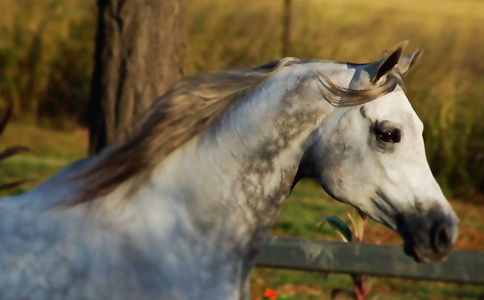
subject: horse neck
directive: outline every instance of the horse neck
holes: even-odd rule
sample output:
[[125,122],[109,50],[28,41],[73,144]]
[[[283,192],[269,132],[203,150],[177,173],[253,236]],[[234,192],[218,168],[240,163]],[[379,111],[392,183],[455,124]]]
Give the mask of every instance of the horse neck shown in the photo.
[[[156,202],[162,197],[163,203],[158,205],[176,207],[175,211],[179,212],[184,224],[203,235],[220,236],[229,236],[246,249],[248,243],[259,243],[267,233],[290,191],[308,138],[319,122],[332,107],[322,99],[312,71],[302,69],[284,74],[277,74],[262,86],[235,105],[212,128],[192,140],[181,149],[177,150],[158,166],[151,179],[153,184],[147,187],[149,194],[160,195],[151,199]],[[157,205],[146,204],[151,211]]]

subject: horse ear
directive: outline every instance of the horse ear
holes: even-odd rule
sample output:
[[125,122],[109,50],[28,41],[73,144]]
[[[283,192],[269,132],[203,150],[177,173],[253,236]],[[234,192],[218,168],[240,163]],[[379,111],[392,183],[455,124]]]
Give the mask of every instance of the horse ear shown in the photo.
[[416,63],[420,56],[423,51],[421,47],[420,49],[415,52],[404,57],[400,59],[397,66],[401,73],[404,74]]
[[405,41],[397,45],[394,51],[379,61],[376,62],[369,65],[367,69],[370,75],[371,81],[374,84],[383,76],[387,74],[393,68],[398,65],[402,52],[404,48],[409,42]]

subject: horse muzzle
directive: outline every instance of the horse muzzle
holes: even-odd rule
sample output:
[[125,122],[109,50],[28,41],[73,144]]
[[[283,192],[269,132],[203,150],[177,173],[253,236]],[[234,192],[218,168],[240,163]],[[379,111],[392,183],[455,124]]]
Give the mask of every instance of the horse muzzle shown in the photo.
[[457,226],[458,220],[453,211],[445,212],[440,206],[429,209],[425,214],[413,213],[401,216],[397,220],[397,230],[404,240],[404,252],[408,255],[414,258],[415,261],[424,263],[431,262],[439,262],[445,260],[453,248],[458,235],[458,228]]

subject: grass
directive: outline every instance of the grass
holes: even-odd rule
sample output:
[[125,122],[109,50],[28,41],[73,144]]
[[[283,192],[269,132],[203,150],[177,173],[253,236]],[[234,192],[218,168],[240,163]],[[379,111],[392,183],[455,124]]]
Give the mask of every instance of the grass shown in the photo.
[[39,184],[69,163],[85,156],[87,151],[87,137],[85,131],[67,132],[61,132],[50,129],[40,128],[28,123],[21,123],[11,122],[2,136],[0,140],[0,150],[15,145],[27,146],[32,150],[28,153],[20,154],[6,160],[0,162],[0,176],[1,182],[7,182],[23,179],[32,179],[32,181],[13,190],[0,192],[0,196],[3,195],[20,193],[30,189]]
[[[269,287],[277,292],[281,297],[277,299],[300,300],[313,300],[330,299],[331,290],[339,288],[343,288],[352,289],[352,283],[348,275],[315,273],[309,272],[281,270],[255,269],[252,273],[252,295],[262,295],[265,289]],[[374,287],[368,299],[389,300],[442,300],[481,299],[484,295],[484,289],[478,286],[436,283],[431,283],[422,281],[418,281],[395,279],[377,278],[374,283]],[[352,299],[341,296],[336,299]]]

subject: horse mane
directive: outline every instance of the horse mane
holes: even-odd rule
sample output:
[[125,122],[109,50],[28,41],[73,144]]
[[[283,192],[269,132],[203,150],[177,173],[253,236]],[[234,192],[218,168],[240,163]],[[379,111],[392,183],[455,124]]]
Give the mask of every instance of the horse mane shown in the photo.
[[[178,82],[162,96],[155,101],[141,117],[133,134],[125,141],[103,151],[95,161],[68,180],[82,181],[77,190],[72,193],[72,198],[68,199],[67,205],[74,205],[98,199],[111,193],[119,186],[129,180],[135,180],[128,189],[125,198],[130,198],[143,181],[147,180],[155,167],[171,153],[213,125],[222,115],[239,101],[252,92],[274,74],[286,66],[301,63],[300,59],[292,58],[284,58],[255,68],[206,74],[201,76],[187,77]],[[366,90],[354,90],[340,87],[333,83],[324,74],[315,74],[319,81],[322,97],[335,106],[350,106],[366,103],[385,93],[392,91],[399,82],[398,76],[389,76],[386,82],[381,86],[373,86]]]

